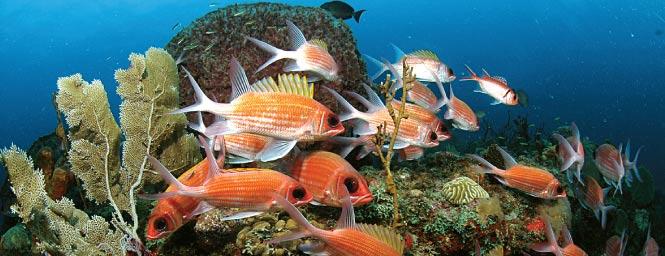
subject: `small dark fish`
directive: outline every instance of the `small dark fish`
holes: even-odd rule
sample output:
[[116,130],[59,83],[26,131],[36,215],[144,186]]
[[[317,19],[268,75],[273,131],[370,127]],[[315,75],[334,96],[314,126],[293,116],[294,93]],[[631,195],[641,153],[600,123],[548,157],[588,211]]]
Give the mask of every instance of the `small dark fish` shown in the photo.
[[339,18],[344,20],[349,19],[353,17],[358,24],[360,19],[361,14],[366,10],[362,9],[364,10],[355,11],[353,7],[346,3],[341,1],[331,1],[323,4],[319,7],[331,13],[334,17]]
[[519,90],[516,91],[518,98],[518,104],[523,107],[528,107],[529,105],[528,96],[524,90],[519,89]]
[[178,24],[177,22],[174,26],[173,24],[172,30],[175,30],[182,25],[181,24],[179,21]]

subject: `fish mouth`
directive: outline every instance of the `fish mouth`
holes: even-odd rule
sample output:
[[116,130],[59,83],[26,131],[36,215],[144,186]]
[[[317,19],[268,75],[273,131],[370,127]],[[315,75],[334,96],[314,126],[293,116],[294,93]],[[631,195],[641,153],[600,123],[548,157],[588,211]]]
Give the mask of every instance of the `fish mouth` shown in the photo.
[[372,201],[373,199],[373,195],[370,193],[368,193],[362,196],[351,196],[351,199],[352,205],[363,205],[368,203]]

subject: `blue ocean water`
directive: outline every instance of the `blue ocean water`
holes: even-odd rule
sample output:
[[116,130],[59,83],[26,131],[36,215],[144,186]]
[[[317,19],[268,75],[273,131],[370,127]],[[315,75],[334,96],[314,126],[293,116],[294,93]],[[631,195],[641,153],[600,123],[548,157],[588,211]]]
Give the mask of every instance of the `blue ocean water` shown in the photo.
[[[657,177],[658,184],[665,184],[665,175],[660,171],[665,164],[664,152],[665,74],[665,3],[661,1],[457,1],[433,1],[411,0],[406,5],[404,1],[347,1],[357,9],[366,9],[360,24],[348,20],[362,53],[392,60],[391,42],[407,51],[424,48],[433,50],[461,76],[465,75],[464,64],[506,77],[513,87],[528,91],[530,105],[527,109],[502,106],[491,106],[489,98],[471,91],[476,86],[470,82],[454,82],[455,93],[475,109],[488,112],[485,122],[504,123],[508,114],[528,114],[531,122],[553,128],[575,121],[584,135],[599,143],[607,139],[617,144],[631,139],[632,145],[645,145],[639,164],[648,167]],[[0,145],[4,147],[14,143],[25,149],[38,137],[53,132],[56,122],[51,98],[58,77],[80,72],[86,80],[99,79],[106,85],[115,113],[119,102],[112,71],[128,66],[127,55],[132,52],[143,52],[150,46],[164,46],[176,32],[172,28],[177,22],[185,26],[198,17],[232,2],[224,1],[12,1],[1,0],[0,8],[0,54],[4,63],[0,73]],[[317,6],[326,1],[279,1],[284,3]],[[377,67],[369,66],[372,74]]]

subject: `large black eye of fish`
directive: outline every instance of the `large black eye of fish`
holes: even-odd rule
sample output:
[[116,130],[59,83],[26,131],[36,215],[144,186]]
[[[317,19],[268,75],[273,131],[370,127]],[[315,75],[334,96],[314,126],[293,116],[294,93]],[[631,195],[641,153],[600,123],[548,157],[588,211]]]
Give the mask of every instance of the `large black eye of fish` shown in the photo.
[[454,76],[454,74],[453,70],[449,67],[447,67],[447,70],[449,74],[449,76]]
[[168,225],[167,226],[167,222],[164,217],[156,219],[154,223],[153,222],[153,226],[156,230],[161,231],[165,231]]
[[430,132],[429,137],[431,141],[436,141],[438,139],[438,135],[434,132]]
[[359,188],[359,184],[357,179],[351,177],[344,179],[344,184],[346,187],[349,193],[355,193]]
[[335,115],[330,115],[327,120],[329,126],[332,127],[339,125],[340,121],[338,117]]
[[559,195],[563,193],[564,191],[562,187],[560,186],[558,186],[556,190],[557,194]]
[[305,189],[302,187],[296,187],[292,192],[292,196],[296,199],[301,200],[305,197],[306,193]]

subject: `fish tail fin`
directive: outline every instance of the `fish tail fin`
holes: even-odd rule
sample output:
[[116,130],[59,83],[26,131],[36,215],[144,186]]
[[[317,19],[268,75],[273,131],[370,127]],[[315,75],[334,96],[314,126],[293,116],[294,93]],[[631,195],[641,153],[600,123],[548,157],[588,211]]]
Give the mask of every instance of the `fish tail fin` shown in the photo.
[[225,111],[223,110],[227,108],[228,104],[214,102],[204,94],[200,87],[191,74],[186,68],[182,67],[183,70],[186,74],[194,91],[195,97],[195,103],[191,105],[181,109],[176,110],[171,112],[171,114],[178,114],[182,113],[202,111],[214,113],[220,113]]
[[564,150],[566,152],[562,159],[562,164],[560,168],[561,172],[567,170],[575,163],[577,154],[570,144],[564,137],[559,134],[556,133],[551,136],[554,138],[558,141],[559,148]]
[[300,228],[300,230],[278,237],[272,239],[267,242],[270,244],[275,244],[287,241],[298,239],[305,237],[312,236],[317,236],[315,235],[321,231],[314,226],[300,213],[296,207],[281,196],[275,193],[274,198],[277,203],[283,210],[287,212],[292,219],[297,223]]
[[357,10],[359,11],[354,12],[353,16],[356,22],[358,23],[360,22],[360,18],[363,12],[367,11],[363,9],[361,10]]
[[458,81],[474,81],[478,79],[478,77],[476,73],[467,65],[465,63],[465,66],[469,73],[469,77],[463,78],[462,78]]
[[252,37],[246,36],[244,37],[253,43],[263,50],[271,54],[272,56],[265,63],[258,67],[255,73],[257,73],[273,63],[279,60],[284,59],[294,59],[291,52],[279,49],[267,43]]
[[634,159],[632,160],[632,164],[631,169],[634,173],[634,174],[640,182],[644,182],[643,181],[640,175],[639,170],[637,166],[638,160],[641,150],[644,147],[642,146],[637,149]]
[[149,155],[148,154],[148,159],[152,166],[158,171],[160,175],[167,183],[176,186],[176,191],[167,192],[155,194],[145,195],[140,196],[146,199],[159,199],[166,198],[178,195],[197,196],[199,192],[196,187],[192,187],[182,184],[177,178],[172,175],[168,169],[164,166],[155,158]]
[[380,61],[368,55],[364,54],[362,55],[370,62],[380,67],[380,70],[371,77],[372,80],[378,79],[380,75],[389,70],[389,68]]
[[338,115],[341,121],[346,121],[352,119],[359,118],[364,120],[364,113],[359,111],[354,107],[345,99],[338,93],[336,91],[325,86],[322,87],[331,93],[341,106],[344,111],[344,113]]
[[599,210],[599,221],[601,222],[601,226],[603,230],[605,229],[607,221],[607,212],[615,209],[615,206],[610,205],[608,206],[601,206]]
[[[359,146],[363,146],[363,150],[360,151],[364,153],[364,148],[369,146],[368,145],[371,141],[371,136],[364,136],[352,138],[353,137],[337,137],[333,137],[332,140],[338,143],[343,145],[339,151],[339,155],[345,159],[353,150]],[[362,157],[360,152],[358,155],[362,159],[366,154],[362,155]]]
[[557,236],[554,234],[549,217],[549,216],[540,216],[545,224],[545,233],[547,240],[547,242],[535,243],[530,246],[531,249],[538,252],[550,252],[556,255],[561,255],[560,248],[557,243]]
[[476,171],[480,173],[484,173],[495,174],[501,176],[505,171],[498,168],[483,158],[477,155],[473,154],[467,154],[466,156],[471,158],[477,161],[482,164],[477,169],[476,167]]

